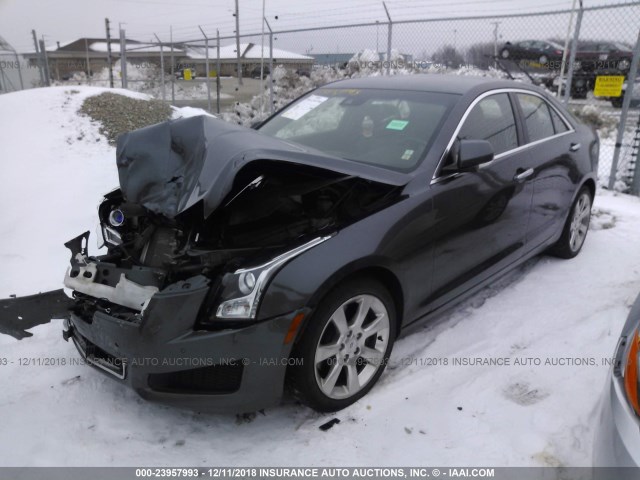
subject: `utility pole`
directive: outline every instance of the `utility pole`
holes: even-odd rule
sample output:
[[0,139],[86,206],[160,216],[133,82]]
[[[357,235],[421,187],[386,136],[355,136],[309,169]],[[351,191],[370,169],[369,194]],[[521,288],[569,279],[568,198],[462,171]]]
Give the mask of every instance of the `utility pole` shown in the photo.
[[239,0],[235,0],[235,14],[234,12],[236,27],[235,31],[236,35],[236,44],[238,79],[238,85],[243,85],[242,75],[241,60],[240,42],[239,25]]
[[39,44],[37,39],[37,35],[35,30],[32,30],[32,34],[36,53],[38,58],[37,63],[40,77],[40,81],[43,86],[45,83],[45,77],[44,79],[42,60],[41,58]]
[[265,22],[265,5],[266,1],[264,0],[262,2],[262,20],[261,43],[261,52],[260,75],[260,116],[261,120],[264,112],[264,90],[263,86],[264,72],[264,44]]
[[206,34],[200,25],[198,27],[203,35],[205,39],[205,71],[206,79],[208,110],[210,113],[212,110],[211,98],[210,83],[210,76],[209,71],[210,73],[209,62],[209,40]]
[[48,60],[46,53],[46,49],[44,41],[44,35],[43,38],[39,41],[40,45],[40,51],[43,58],[44,68],[45,80],[45,84],[46,86],[50,86],[50,78],[51,78],[49,69]]
[[85,39],[85,49],[86,61],[86,65],[87,83],[90,84],[91,82],[91,74],[90,61],[89,52],[88,41],[86,37]]
[[216,102],[216,108],[218,115],[220,112],[220,87],[221,89],[220,81],[221,68],[220,57],[220,41],[219,28],[216,32],[217,37],[216,42],[217,49],[216,72],[216,95],[217,93]]
[[273,114],[274,112],[273,83],[274,83],[273,76],[273,32],[265,16],[264,20],[269,30],[269,78],[270,86],[269,91],[270,113]]
[[166,101],[165,82],[165,71],[164,62],[163,45],[161,41],[158,36],[154,33],[154,35],[158,42],[160,46],[160,52],[161,70],[161,74],[162,94],[162,98],[163,102]]
[[175,83],[174,60],[174,47],[173,42],[172,25],[170,25],[170,55],[171,89],[171,100],[173,105],[175,102]]
[[126,57],[126,37],[124,29],[120,28],[119,30],[120,48],[121,77],[121,83],[123,90],[128,88],[127,78]]
[[110,88],[114,88],[114,84],[112,64],[111,40],[110,31],[110,22],[108,18],[105,18],[106,37],[107,43],[107,59],[109,71],[109,78]]
[[492,25],[494,25],[493,35],[494,37],[494,68],[498,69],[497,65],[497,61],[496,57],[498,56],[498,29],[501,22],[495,22],[491,22]]
[[388,19],[388,23],[387,58],[387,66],[386,70],[388,75],[390,75],[391,61],[391,57],[392,35],[392,20],[385,2],[383,0],[383,6]]

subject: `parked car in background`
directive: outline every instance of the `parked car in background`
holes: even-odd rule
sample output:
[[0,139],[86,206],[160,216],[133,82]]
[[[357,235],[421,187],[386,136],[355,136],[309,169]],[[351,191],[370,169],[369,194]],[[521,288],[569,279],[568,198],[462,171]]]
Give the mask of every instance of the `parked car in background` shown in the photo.
[[[260,79],[261,69],[260,65],[258,65],[250,70],[250,77],[253,78]],[[270,70],[269,66],[265,64],[262,69],[263,77],[261,78],[266,79],[270,74]]]
[[523,60],[527,60],[551,69],[560,69],[564,50],[562,46],[554,42],[548,41],[530,40],[511,43],[512,42],[506,42],[500,52],[500,57],[505,60],[511,60],[519,62]]
[[576,54],[577,69],[586,72],[596,72],[627,73],[631,65],[632,55],[631,49],[619,43],[611,42],[595,42],[588,41],[584,42],[580,42]]
[[[640,467],[640,324],[640,296],[638,296],[630,312],[620,335],[613,357],[613,365],[610,370],[601,402],[599,419],[596,430],[593,454],[594,467]],[[638,471],[629,472],[634,476],[624,478],[638,478]],[[619,476],[624,472],[618,472]]]
[[[572,79],[570,97],[576,99],[586,99],[589,91],[593,89],[593,83],[596,79],[591,75],[586,75],[578,72],[574,72]],[[561,80],[558,74],[552,81],[551,91],[558,91],[559,88],[562,96],[564,94],[567,81],[566,75],[562,80],[562,87],[560,87]]]
[[305,94],[252,130],[207,116],[174,120],[122,135],[118,140],[117,159],[120,188],[106,195],[98,210],[106,255],[92,256],[87,252],[88,231],[66,243],[72,254],[64,282],[75,300],[63,332],[89,364],[135,389],[144,398],[201,410],[248,412],[278,403],[286,387],[305,404],[319,411],[335,411],[352,404],[372,389],[385,368],[397,336],[448,308],[537,254],[548,251],[566,260],[579,254],[587,235],[596,184],[599,138],[543,90],[523,83],[474,77],[438,75],[364,77],[334,82]]

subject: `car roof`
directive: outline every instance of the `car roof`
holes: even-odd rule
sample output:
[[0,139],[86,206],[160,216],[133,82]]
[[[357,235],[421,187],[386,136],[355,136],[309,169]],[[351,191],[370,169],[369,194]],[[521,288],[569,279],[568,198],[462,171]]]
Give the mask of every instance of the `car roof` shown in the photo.
[[488,77],[448,75],[444,74],[415,74],[413,75],[403,75],[370,77],[342,80],[329,84],[331,88],[351,88],[374,89],[401,90],[419,91],[441,93],[464,94],[476,89],[484,91],[500,88],[523,88],[535,90],[525,83],[508,80],[502,80]]

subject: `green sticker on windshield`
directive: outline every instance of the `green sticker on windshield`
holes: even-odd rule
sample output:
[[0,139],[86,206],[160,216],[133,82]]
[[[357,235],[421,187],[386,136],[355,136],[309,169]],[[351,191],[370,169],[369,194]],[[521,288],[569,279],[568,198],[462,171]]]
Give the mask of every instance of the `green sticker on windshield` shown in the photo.
[[396,130],[400,131],[404,129],[407,126],[409,122],[406,120],[391,120],[387,126],[386,125],[386,129]]

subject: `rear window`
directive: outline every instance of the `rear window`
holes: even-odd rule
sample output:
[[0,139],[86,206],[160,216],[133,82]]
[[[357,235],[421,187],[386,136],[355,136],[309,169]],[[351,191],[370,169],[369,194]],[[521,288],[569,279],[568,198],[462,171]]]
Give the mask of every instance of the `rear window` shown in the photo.
[[555,133],[554,126],[548,105],[543,99],[535,95],[523,94],[518,93],[517,96],[524,118],[525,126],[528,133],[529,143],[553,136]]

